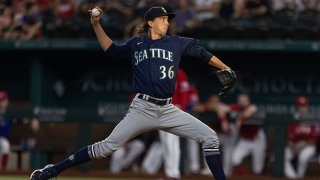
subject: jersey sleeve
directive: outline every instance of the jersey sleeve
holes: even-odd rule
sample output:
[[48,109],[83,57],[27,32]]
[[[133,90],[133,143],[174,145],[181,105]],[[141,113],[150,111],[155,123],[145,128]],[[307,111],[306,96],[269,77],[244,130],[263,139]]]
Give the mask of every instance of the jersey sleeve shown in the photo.
[[108,56],[123,58],[129,58],[130,56],[131,44],[134,38],[132,38],[130,39],[125,42],[120,44],[112,43],[110,47],[105,51],[107,55]]
[[183,55],[193,56],[194,57],[199,58],[203,61],[207,63],[209,62],[213,55],[204,48],[203,47],[199,45],[199,41],[195,39],[192,38],[180,37],[180,45],[182,52]]

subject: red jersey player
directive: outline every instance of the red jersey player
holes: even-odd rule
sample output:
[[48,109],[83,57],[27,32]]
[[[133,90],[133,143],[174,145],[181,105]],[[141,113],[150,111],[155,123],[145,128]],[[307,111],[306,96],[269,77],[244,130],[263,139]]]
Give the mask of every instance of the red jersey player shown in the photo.
[[[292,179],[300,178],[304,177],[308,162],[315,155],[316,151],[316,142],[319,136],[319,125],[315,125],[302,123],[293,123],[288,126],[288,141],[287,146],[285,149],[285,166],[284,170],[285,172],[285,176]],[[303,117],[306,115],[310,114],[308,106],[309,106],[309,101],[307,97],[303,96],[297,97],[295,102],[297,110],[294,117]]]
[[245,122],[248,118],[252,119],[258,109],[255,104],[251,103],[249,95],[245,93],[239,93],[236,104],[230,106],[235,118],[236,129],[238,129],[240,138],[239,137],[239,141],[234,150],[232,160],[235,172],[236,173],[243,159],[247,156],[251,154],[252,156],[252,167],[253,173],[258,174],[262,173],[264,167],[266,146],[266,138],[264,132],[259,124],[246,124]]

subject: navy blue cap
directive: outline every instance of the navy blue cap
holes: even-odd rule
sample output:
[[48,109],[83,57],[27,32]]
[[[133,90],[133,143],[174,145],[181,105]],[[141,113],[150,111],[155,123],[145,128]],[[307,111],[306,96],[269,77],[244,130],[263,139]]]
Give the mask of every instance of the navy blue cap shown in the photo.
[[164,16],[168,16],[169,20],[175,17],[175,14],[173,13],[167,13],[166,9],[160,6],[156,6],[158,7],[152,7],[145,12],[144,18],[146,21],[151,20],[152,20],[157,17]]

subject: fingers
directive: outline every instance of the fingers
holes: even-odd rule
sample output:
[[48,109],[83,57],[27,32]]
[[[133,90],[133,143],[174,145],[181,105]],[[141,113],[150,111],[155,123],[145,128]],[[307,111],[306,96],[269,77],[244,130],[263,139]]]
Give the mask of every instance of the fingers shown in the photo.
[[95,6],[96,9],[100,11],[101,14],[102,10],[99,6]]

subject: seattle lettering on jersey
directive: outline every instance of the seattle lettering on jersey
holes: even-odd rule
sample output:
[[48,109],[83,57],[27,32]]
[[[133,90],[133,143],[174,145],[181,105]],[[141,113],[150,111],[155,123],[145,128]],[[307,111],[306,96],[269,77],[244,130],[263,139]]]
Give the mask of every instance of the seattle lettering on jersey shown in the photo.
[[[150,48],[148,54],[147,50],[139,51],[135,51],[134,56],[136,60],[135,65],[137,65],[142,61],[148,59],[159,58],[171,61],[173,61],[173,53],[170,51],[162,49],[156,48]],[[148,57],[151,56],[150,58]]]

